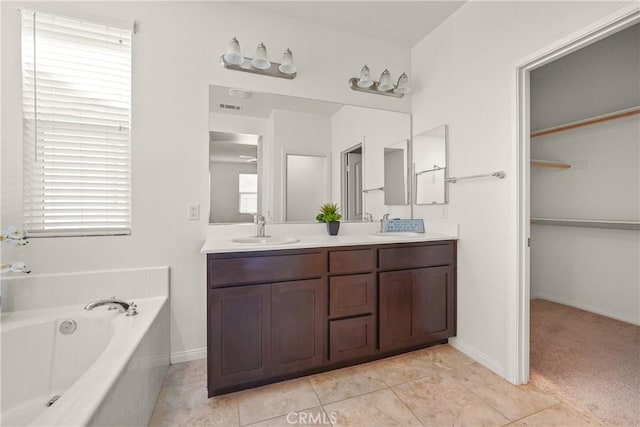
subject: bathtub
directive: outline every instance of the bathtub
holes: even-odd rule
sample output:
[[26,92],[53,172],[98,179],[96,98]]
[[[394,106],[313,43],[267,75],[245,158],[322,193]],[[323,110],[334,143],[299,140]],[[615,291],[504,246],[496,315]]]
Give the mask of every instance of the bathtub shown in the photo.
[[[116,310],[108,311],[104,306],[88,312],[78,305],[7,313],[1,315],[1,407],[0,424],[7,427],[29,425],[37,426],[134,425],[146,426],[169,363],[169,313],[167,296],[136,299],[139,315],[128,317]],[[76,323],[75,331],[64,335],[59,328],[63,323],[67,325]]]

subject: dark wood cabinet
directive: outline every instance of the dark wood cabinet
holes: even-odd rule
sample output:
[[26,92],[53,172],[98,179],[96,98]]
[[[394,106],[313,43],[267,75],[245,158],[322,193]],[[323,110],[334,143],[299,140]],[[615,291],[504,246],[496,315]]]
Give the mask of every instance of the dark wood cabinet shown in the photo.
[[208,361],[209,383],[219,388],[255,381],[268,376],[270,367],[271,337],[272,333],[271,322],[271,285],[259,285],[234,288],[213,289],[208,292],[209,303],[208,324],[209,337],[208,342]]
[[207,261],[208,313],[208,389],[211,396],[321,371],[368,361],[442,342],[455,334],[456,300],[455,271],[456,241],[437,241],[328,248],[209,254]]
[[279,375],[311,369],[322,365],[324,357],[324,328],[326,300],[326,294],[324,282],[320,279],[302,281],[278,283],[272,285],[272,336],[271,340],[272,346],[272,375]]
[[387,351],[410,347],[424,343],[433,342],[451,336],[455,328],[454,307],[455,301],[453,297],[454,292],[453,269],[448,266],[385,272],[380,273],[379,282],[379,322],[380,351]]

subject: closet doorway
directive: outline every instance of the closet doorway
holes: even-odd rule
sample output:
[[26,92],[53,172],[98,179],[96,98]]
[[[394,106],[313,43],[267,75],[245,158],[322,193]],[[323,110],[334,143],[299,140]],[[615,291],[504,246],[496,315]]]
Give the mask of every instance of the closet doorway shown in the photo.
[[342,152],[341,155],[341,176],[342,212],[345,220],[350,221],[362,220],[364,212],[363,182],[364,172],[363,168],[364,162],[363,144],[359,143]]
[[519,69],[520,106],[519,251],[518,362],[519,382],[530,382],[561,400],[590,414],[605,425],[638,425],[640,420],[640,282],[640,84],[640,27],[637,9]]

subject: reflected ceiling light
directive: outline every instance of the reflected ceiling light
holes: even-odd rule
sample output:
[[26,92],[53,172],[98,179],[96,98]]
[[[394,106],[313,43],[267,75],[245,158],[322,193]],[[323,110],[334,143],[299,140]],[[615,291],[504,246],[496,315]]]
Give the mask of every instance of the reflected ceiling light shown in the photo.
[[390,72],[386,69],[382,72],[379,83],[370,79],[370,71],[367,65],[364,65],[361,70],[359,78],[354,77],[349,80],[349,85],[352,90],[401,98],[410,91],[408,77],[406,73],[402,73],[399,78],[397,84],[392,83]]
[[289,48],[284,51],[282,63],[273,63],[269,61],[267,54],[266,46],[262,42],[258,44],[254,58],[242,57],[239,42],[234,36],[230,42],[226,53],[221,56],[221,63],[224,68],[237,71],[242,71],[274,77],[289,79],[294,79],[297,75],[297,67],[294,65],[292,52]]

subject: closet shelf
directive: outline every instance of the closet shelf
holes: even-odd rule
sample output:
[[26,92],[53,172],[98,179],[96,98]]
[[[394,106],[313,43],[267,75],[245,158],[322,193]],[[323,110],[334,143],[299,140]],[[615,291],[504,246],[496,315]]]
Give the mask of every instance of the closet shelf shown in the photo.
[[533,160],[532,158],[531,162],[531,166],[534,167],[550,168],[561,169],[570,169],[572,165],[565,163],[556,161],[538,160]]
[[594,220],[572,219],[550,218],[531,218],[531,224],[542,225],[563,226],[597,228],[631,230],[640,230],[640,221],[621,221],[615,220],[611,221],[605,220]]
[[560,132],[586,126],[626,117],[640,114],[640,106],[629,108],[598,116],[553,127],[537,131],[531,133],[530,137],[533,138]]

